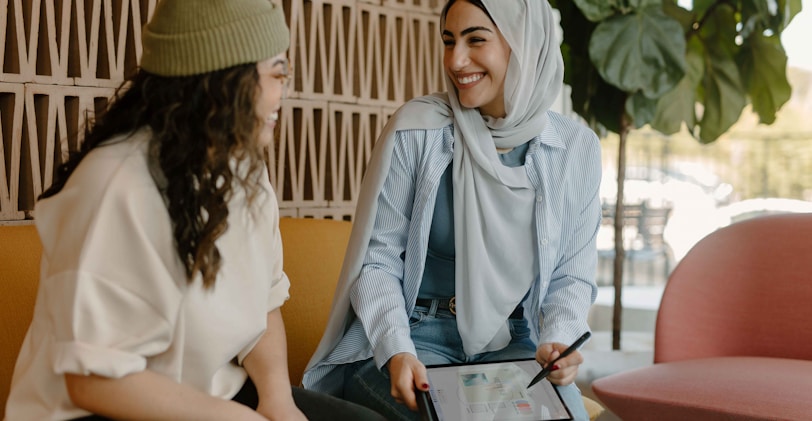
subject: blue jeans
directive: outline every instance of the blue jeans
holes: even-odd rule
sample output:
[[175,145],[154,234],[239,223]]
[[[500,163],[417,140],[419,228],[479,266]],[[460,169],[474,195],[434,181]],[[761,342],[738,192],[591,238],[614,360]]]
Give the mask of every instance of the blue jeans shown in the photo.
[[[486,362],[528,358],[535,358],[536,345],[530,340],[530,331],[525,319],[510,319],[510,328],[512,340],[506,348],[496,351],[467,356],[464,352],[455,317],[446,311],[417,306],[410,317],[411,336],[416,348],[418,359],[425,365]],[[419,414],[396,402],[390,394],[390,377],[386,367],[378,371],[373,358],[351,364],[347,369],[345,380],[344,395],[345,399],[370,408],[383,415],[390,420],[419,420]],[[589,420],[579,388],[573,383],[566,386],[555,386],[572,414],[574,420]]]

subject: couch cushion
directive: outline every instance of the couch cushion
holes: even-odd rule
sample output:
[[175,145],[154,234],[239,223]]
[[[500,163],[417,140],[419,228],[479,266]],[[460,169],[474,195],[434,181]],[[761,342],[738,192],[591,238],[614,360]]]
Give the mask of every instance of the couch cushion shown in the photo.
[[812,387],[812,361],[757,357],[717,357],[658,364],[605,377],[592,382],[592,388],[600,400],[624,421],[656,419],[660,421],[700,419],[728,419],[747,420],[780,419],[808,419],[812,413],[810,402]]
[[4,414],[14,365],[25,335],[32,318],[39,278],[39,268],[42,249],[35,225],[23,225],[0,226],[0,322],[0,372],[0,415]]
[[301,218],[280,218],[280,228],[283,245],[283,269],[290,279],[290,299],[281,307],[287,336],[289,374],[293,385],[299,385],[306,365],[319,343],[326,326],[345,251],[349,240],[352,224],[348,221]]

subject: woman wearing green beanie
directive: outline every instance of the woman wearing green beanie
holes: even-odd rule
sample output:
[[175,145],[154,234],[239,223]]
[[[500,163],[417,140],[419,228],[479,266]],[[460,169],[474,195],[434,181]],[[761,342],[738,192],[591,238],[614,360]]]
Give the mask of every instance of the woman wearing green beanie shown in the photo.
[[17,360],[5,416],[8,421],[40,419],[296,420],[313,419],[383,420],[377,413],[338,399],[289,386],[285,334],[279,308],[288,297],[289,282],[283,271],[277,201],[263,159],[263,149],[271,143],[288,75],[289,34],[281,8],[266,0],[162,0],[144,29],[141,68],[121,88],[102,115],[87,125],[82,146],[59,167],[53,183],[36,204],[36,223],[43,247],[40,284],[34,318]]

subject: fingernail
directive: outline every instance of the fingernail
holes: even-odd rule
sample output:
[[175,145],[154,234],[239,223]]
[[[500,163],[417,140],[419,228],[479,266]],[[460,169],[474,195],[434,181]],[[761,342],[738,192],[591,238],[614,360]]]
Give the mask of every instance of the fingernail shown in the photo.
[[422,388],[425,390],[429,390],[429,384],[425,383],[423,385],[422,383]]
[[553,365],[553,368],[552,366],[551,371],[555,371],[559,369],[560,367],[556,364],[557,365]]

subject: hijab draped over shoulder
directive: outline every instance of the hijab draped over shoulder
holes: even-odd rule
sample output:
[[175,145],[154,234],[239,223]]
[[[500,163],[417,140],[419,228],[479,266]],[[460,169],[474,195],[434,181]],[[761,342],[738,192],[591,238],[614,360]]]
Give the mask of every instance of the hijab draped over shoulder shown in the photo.
[[[481,115],[479,110],[461,107],[453,81],[446,75],[447,94],[436,94],[414,99],[399,109],[384,129],[367,170],[359,198],[353,231],[341,275],[333,312],[349,309],[348,289],[360,273],[375,220],[378,197],[388,172],[396,131],[410,129],[436,129],[454,124],[453,186],[456,262],[455,279],[458,327],[466,353],[470,355],[503,348],[510,340],[506,319],[528,291],[536,275],[537,251],[533,216],[536,193],[523,167],[509,168],[501,164],[496,148],[513,148],[529,141],[541,133],[548,121],[546,114],[562,87],[563,64],[556,33],[557,23],[547,0],[483,0],[486,7],[511,49],[504,90],[506,115],[501,119]],[[350,319],[331,316],[325,337],[310,364],[331,351]]]

